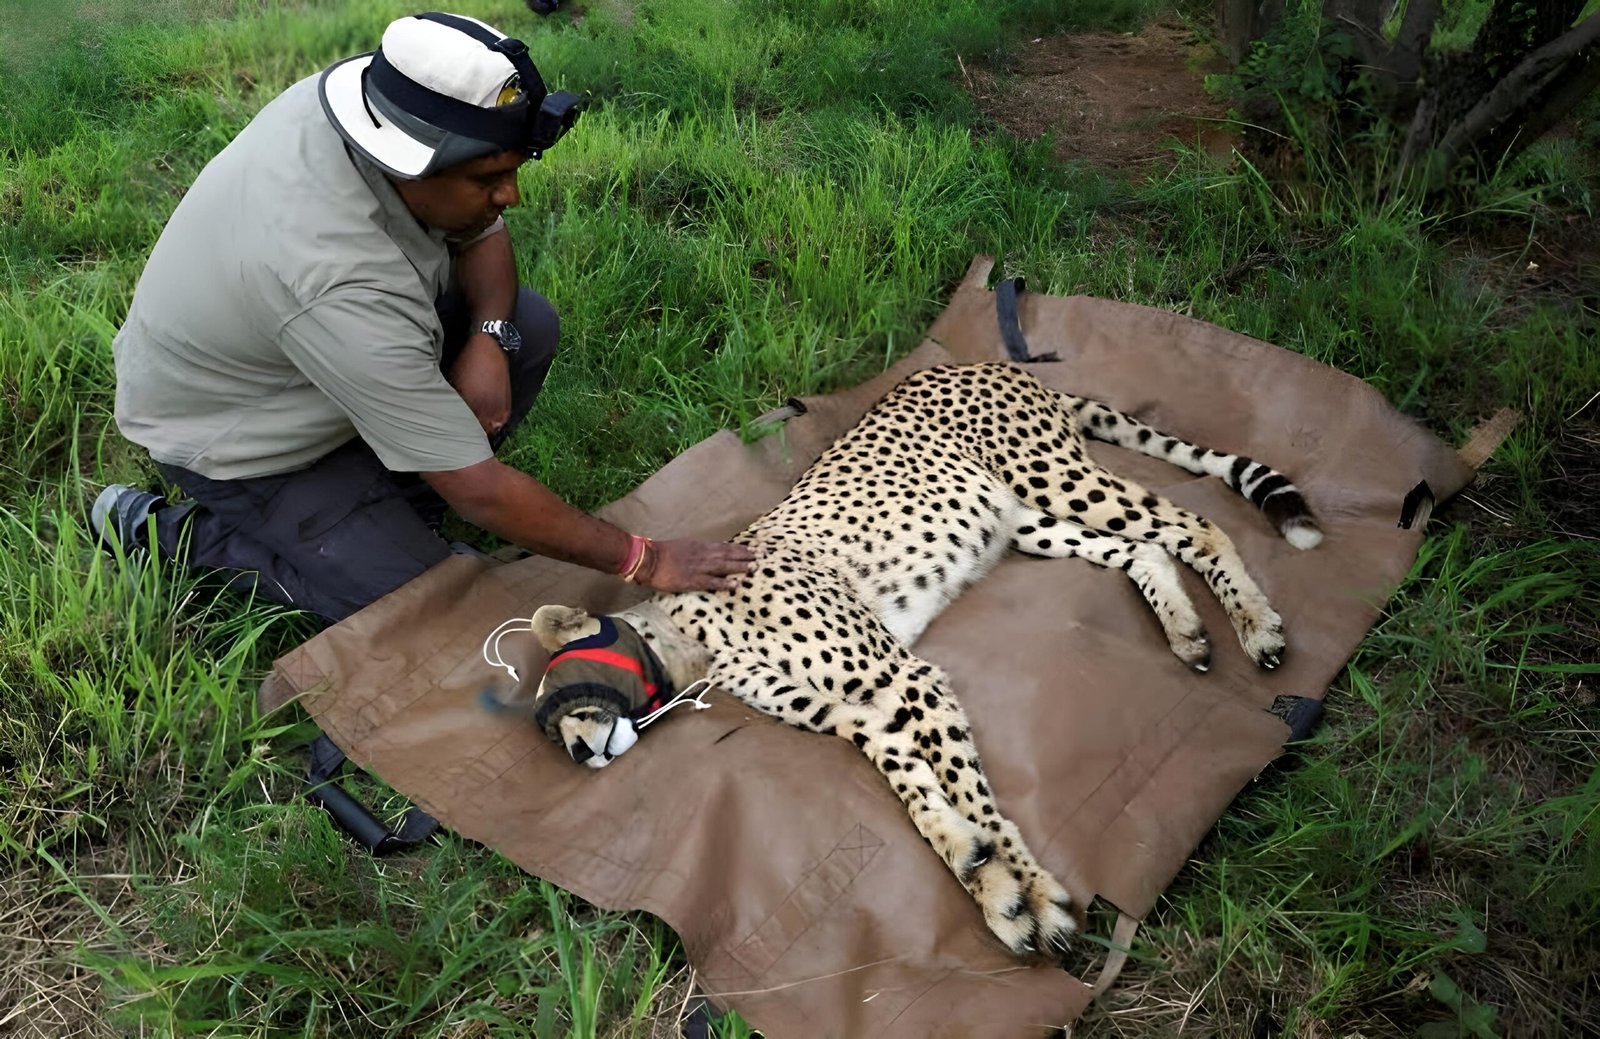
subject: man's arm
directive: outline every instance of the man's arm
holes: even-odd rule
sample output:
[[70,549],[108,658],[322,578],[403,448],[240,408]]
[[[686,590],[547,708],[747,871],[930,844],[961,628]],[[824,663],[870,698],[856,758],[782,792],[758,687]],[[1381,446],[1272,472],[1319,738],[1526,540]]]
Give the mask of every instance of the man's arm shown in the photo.
[[[630,551],[630,534],[568,504],[531,477],[492,458],[460,470],[420,474],[466,521],[541,554],[613,574],[621,571]],[[733,589],[754,560],[754,554],[744,545],[683,540],[659,542],[648,566],[637,575],[639,583],[666,592]]]
[[487,320],[510,320],[514,313],[518,284],[509,232],[503,227],[468,245],[457,257],[457,276],[466,299],[472,329],[448,375],[450,383],[465,400],[489,436],[498,433],[510,416],[511,392],[508,361],[494,337],[476,330]]

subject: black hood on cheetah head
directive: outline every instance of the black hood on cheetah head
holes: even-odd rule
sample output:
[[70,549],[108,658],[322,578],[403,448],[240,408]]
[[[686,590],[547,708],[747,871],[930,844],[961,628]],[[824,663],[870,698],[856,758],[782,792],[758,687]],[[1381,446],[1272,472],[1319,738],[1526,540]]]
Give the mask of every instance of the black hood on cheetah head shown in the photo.
[[[609,616],[595,616],[599,631],[566,643],[552,653],[534,702],[534,720],[549,738],[568,751],[577,762],[599,768],[637,741],[637,723],[660,709],[675,693],[665,667],[643,638],[628,622]],[[570,725],[564,735],[562,722],[568,720],[590,723],[595,735],[582,739],[565,738],[584,726]]]

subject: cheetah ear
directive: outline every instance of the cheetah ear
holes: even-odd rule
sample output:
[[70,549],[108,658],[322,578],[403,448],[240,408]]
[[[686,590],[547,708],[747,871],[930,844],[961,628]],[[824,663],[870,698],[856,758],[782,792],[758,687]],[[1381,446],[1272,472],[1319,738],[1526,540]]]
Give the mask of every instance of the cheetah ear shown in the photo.
[[598,633],[600,629],[599,621],[583,609],[558,605],[547,605],[539,608],[532,618],[532,631],[546,650],[553,653],[572,641]]

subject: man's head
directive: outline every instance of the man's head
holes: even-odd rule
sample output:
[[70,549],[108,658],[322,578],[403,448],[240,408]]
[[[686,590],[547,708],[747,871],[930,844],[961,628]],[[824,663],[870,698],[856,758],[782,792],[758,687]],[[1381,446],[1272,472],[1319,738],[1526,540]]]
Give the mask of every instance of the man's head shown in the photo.
[[516,206],[520,197],[516,173],[527,160],[526,154],[518,151],[502,151],[462,162],[418,180],[395,180],[395,186],[411,213],[425,225],[444,231],[449,238],[457,240],[470,239],[494,223],[504,209]]
[[549,94],[524,45],[482,22],[456,15],[429,13],[397,19],[386,28],[379,50],[340,61],[324,71],[318,88],[327,117],[351,147],[402,184],[407,203],[424,222],[456,235],[468,234],[490,224],[499,210],[516,203],[515,168],[528,158],[537,158],[569,129],[579,114],[579,98],[567,92]]

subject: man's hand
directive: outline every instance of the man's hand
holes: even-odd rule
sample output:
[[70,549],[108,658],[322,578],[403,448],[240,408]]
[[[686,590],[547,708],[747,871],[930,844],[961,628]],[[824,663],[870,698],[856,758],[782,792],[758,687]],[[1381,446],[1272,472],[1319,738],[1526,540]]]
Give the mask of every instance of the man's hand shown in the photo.
[[680,539],[654,543],[653,560],[637,578],[638,582],[658,591],[667,592],[732,590],[737,587],[741,576],[749,571],[756,557],[749,547],[737,544]]
[[486,333],[478,332],[468,337],[450,372],[449,381],[474,413],[487,435],[493,436],[499,433],[509,419],[511,408],[511,385],[508,360],[497,341]]

